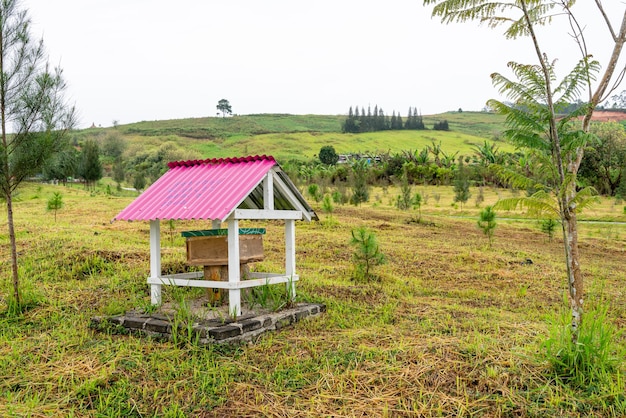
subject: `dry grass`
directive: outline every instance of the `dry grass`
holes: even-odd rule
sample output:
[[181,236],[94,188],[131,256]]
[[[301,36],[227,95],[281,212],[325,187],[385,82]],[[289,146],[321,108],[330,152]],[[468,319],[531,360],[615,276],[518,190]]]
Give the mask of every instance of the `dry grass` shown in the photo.
[[[189,345],[177,346],[144,338],[96,333],[88,328],[89,317],[148,305],[148,225],[141,223],[109,222],[132,198],[92,196],[82,190],[33,186],[24,190],[16,211],[22,278],[32,291],[41,295],[42,303],[19,318],[0,316],[0,416],[235,416],[240,417],[379,416],[611,416],[626,412],[624,397],[573,389],[553,381],[537,349],[547,335],[547,320],[560,309],[565,285],[560,238],[550,243],[533,221],[499,221],[492,249],[476,225],[478,209],[472,202],[462,210],[453,208],[450,188],[424,189],[431,197],[422,208],[423,223],[408,222],[416,213],[400,212],[388,205],[397,190],[374,190],[372,203],[361,207],[338,206],[333,215],[339,224],[328,228],[323,222],[297,225],[298,291],[302,299],[324,302],[328,310],[323,316],[265,336],[251,345],[202,349]],[[626,319],[624,290],[626,250],[626,226],[617,224],[582,224],[581,254],[590,304],[601,299],[611,301],[611,318],[623,327]],[[375,231],[389,263],[374,270],[381,281],[366,284],[352,282],[350,230],[363,225]],[[173,271],[184,268],[184,243],[179,231],[209,227],[206,223],[177,223],[171,241],[163,224],[163,266]],[[283,226],[275,221],[264,223],[266,258],[256,269],[274,271],[282,265]],[[5,232],[0,241],[3,301],[9,288],[8,240]],[[44,206],[49,194],[61,189],[66,205],[55,222]],[[586,217],[623,219],[606,200]],[[506,192],[486,190],[485,205]],[[166,288],[165,298],[174,297]]]

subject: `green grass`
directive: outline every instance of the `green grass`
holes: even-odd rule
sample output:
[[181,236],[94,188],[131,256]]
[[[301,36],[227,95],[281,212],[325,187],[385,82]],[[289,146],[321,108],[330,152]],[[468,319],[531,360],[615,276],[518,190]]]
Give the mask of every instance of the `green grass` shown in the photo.
[[[396,153],[408,150],[419,150],[433,143],[440,143],[443,151],[449,154],[470,155],[474,153],[473,147],[482,144],[484,139],[476,136],[455,132],[427,131],[389,131],[355,134],[298,132],[294,133],[271,133],[246,137],[238,136],[229,138],[219,142],[190,143],[189,145],[203,155],[209,155],[213,157],[223,157],[237,155],[250,155],[263,154],[275,156],[279,161],[298,160],[307,160],[316,156],[321,148],[326,145],[332,145],[339,154],[355,153],[374,154],[387,152]],[[498,143],[501,151],[513,151],[514,147],[505,143]]]
[[219,137],[228,137],[240,135],[255,135],[273,132],[329,132],[340,131],[343,117],[339,116],[308,115],[267,114],[251,115],[228,117],[229,118],[213,117],[160,121],[140,122],[117,127],[122,133],[146,136],[159,136],[172,135],[200,139],[207,139]]
[[501,133],[505,128],[505,118],[501,115],[493,113],[483,112],[449,112],[437,115],[428,115],[424,116],[424,122],[427,128],[431,129],[434,123],[439,121],[448,120],[451,131],[460,132],[493,140],[500,137]]
[[[117,134],[126,139],[131,148],[146,150],[159,147],[164,142],[171,141],[186,149],[196,151],[202,158],[216,158],[233,156],[263,154],[272,155],[282,162],[290,160],[307,160],[313,158],[324,145],[333,145],[338,153],[363,153],[400,152],[406,150],[420,150],[434,141],[441,144],[443,151],[449,154],[457,152],[461,155],[473,154],[472,147],[483,143],[485,139],[494,139],[503,128],[503,121],[500,116],[481,112],[451,113],[423,117],[429,129],[422,131],[387,131],[358,134],[341,134],[341,125],[345,116],[301,115],[275,115],[271,114],[238,116],[226,118],[215,117],[161,121],[140,122],[111,128],[96,128],[79,131],[73,134],[78,142],[90,137]],[[443,119],[450,120],[451,132],[432,131],[432,122]],[[503,142],[498,142],[501,151],[513,151],[513,146]]]
[[[551,332],[550,320],[562,311],[565,280],[562,245],[558,233],[550,243],[534,221],[514,213],[499,215],[492,249],[476,225],[479,210],[509,191],[485,189],[485,201],[478,207],[468,202],[462,211],[452,206],[452,187],[415,188],[430,196],[422,205],[422,223],[409,222],[414,213],[399,211],[392,206],[397,188],[373,189],[371,202],[358,207],[336,205],[333,214],[336,224],[330,229],[323,222],[297,225],[298,299],[325,303],[328,311],[321,316],[263,336],[250,345],[198,348],[181,333],[179,344],[89,329],[89,318],[147,306],[150,293],[145,281],[149,273],[148,224],[109,221],[134,198],[86,192],[78,187],[30,185],[21,190],[15,209],[21,277],[29,291],[37,294],[39,303],[20,316],[0,314],[0,416],[168,416],[623,416],[626,412],[622,361],[608,379],[583,388],[556,379],[550,365],[539,351]],[[612,301],[604,318],[622,329],[626,323],[626,302],[623,297],[626,226],[619,224],[582,224],[581,229],[581,254],[589,301]],[[374,231],[388,263],[376,269],[380,282],[354,283],[349,231],[362,226]],[[185,268],[185,245],[179,231],[207,228],[206,222],[176,222],[176,237],[163,236],[163,268],[173,272]],[[266,259],[255,267],[263,271],[276,271],[283,266],[284,227],[279,222],[258,222],[253,225],[267,228],[264,243]],[[0,312],[6,309],[10,273],[7,231],[0,231],[1,274]],[[625,220],[607,199],[586,214],[590,219],[610,214],[616,222]],[[54,220],[45,202],[54,191],[61,191],[65,205]],[[166,302],[197,296],[194,290],[163,288]],[[322,217],[321,203],[311,202]],[[626,343],[622,334],[617,342],[622,349]]]

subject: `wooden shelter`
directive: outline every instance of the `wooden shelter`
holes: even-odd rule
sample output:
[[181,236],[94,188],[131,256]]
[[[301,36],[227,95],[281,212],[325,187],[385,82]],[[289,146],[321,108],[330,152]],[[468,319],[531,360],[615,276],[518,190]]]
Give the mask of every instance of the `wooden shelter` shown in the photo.
[[[241,289],[270,284],[284,283],[290,286],[290,296],[295,298],[295,283],[300,279],[296,272],[295,235],[295,220],[317,220],[317,215],[272,156],[264,156],[186,161],[169,163],[169,170],[146,190],[126,208],[116,216],[113,220],[150,221],[150,276],[147,281],[151,288],[151,303],[157,305],[161,303],[161,289],[163,285],[184,286],[226,289],[228,293],[230,316],[241,316]],[[204,235],[227,235],[226,247],[228,274],[228,281],[207,280],[203,272],[163,275],[161,269],[160,220],[211,220],[213,232]],[[281,220],[285,222],[285,270],[277,273],[249,273],[250,280],[241,280],[240,257],[241,244],[239,220]],[[227,222],[227,229],[219,233],[222,222]]]

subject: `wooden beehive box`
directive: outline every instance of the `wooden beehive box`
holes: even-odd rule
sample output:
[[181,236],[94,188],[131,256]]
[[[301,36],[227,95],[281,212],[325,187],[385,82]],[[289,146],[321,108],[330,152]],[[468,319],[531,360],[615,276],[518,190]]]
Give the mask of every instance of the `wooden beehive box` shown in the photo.
[[[186,242],[187,252],[187,263],[191,265],[216,266],[228,266],[228,244],[227,229],[219,229],[217,230],[195,231],[183,232],[183,236],[187,238]],[[264,260],[262,236],[265,232],[265,229],[259,228],[253,229],[240,229],[239,234],[239,240],[240,264]]]

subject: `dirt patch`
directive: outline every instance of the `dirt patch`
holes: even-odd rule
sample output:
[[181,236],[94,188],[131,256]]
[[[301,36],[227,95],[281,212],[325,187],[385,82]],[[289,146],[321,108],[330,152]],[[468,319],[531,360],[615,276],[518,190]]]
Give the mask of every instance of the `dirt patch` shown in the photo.
[[592,118],[593,121],[606,122],[620,122],[626,120],[626,112],[616,111],[594,111]]

